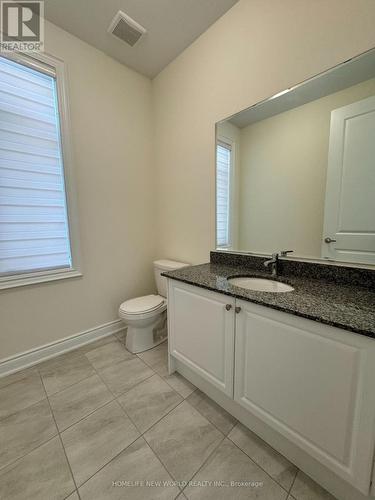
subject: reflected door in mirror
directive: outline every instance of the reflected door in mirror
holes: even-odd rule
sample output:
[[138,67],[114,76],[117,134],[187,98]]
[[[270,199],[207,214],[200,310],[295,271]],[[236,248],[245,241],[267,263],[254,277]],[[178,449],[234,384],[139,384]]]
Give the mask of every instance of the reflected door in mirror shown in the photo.
[[322,257],[340,260],[375,264],[375,97],[371,97],[338,109],[332,112],[331,123],[329,156],[327,178],[326,199],[324,215],[324,236],[322,246]]

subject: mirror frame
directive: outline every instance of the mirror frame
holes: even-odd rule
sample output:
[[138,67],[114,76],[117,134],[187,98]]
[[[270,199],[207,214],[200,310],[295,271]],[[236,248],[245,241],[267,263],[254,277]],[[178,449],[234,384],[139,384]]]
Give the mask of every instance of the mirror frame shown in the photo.
[[[215,218],[214,225],[215,229],[214,236],[215,238],[214,251],[219,253],[230,254],[245,255],[265,258],[269,258],[271,254],[251,252],[252,251],[241,251],[229,249],[217,248],[216,242],[217,240],[217,220],[216,216],[217,210],[217,192],[216,188],[217,182],[217,143],[218,125],[231,119],[242,112],[253,109],[282,95],[290,92],[298,88],[303,85],[331,72],[355,60],[362,58],[372,52],[375,54],[375,47],[370,49],[344,61],[332,67],[294,85],[278,92],[250,106],[230,115],[223,119],[215,123],[215,152],[214,154],[215,162],[214,166],[215,170],[214,180],[215,198],[215,208],[214,212]],[[375,264],[369,264],[346,261],[336,261],[332,259],[326,259],[315,257],[287,256],[279,258],[287,260],[303,262],[348,267],[375,270]]]

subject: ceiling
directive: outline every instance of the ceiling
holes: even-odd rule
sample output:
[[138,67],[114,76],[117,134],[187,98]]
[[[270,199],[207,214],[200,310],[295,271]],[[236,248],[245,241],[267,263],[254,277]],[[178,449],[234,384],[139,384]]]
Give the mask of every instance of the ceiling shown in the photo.
[[[45,17],[53,23],[144,75],[153,78],[211,25],[234,5],[239,0],[45,0]],[[108,26],[119,9],[146,28],[147,34],[133,48],[107,32]]]

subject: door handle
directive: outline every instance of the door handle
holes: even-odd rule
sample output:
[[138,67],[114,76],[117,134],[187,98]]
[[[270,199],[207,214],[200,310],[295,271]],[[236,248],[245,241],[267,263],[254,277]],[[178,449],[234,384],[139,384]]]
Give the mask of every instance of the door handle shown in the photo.
[[235,308],[235,312],[238,314],[239,312],[240,314],[241,308],[240,306],[236,306]]
[[328,244],[331,243],[336,242],[336,240],[329,237],[326,237],[324,240],[324,242]]
[[232,309],[232,305],[230,304],[226,304],[225,307],[227,311],[230,311]]

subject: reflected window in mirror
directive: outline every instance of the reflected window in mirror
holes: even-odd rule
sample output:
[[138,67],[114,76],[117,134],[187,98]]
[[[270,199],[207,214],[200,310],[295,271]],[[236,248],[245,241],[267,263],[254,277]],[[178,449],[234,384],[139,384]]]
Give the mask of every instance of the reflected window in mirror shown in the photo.
[[218,139],[216,145],[216,205],[217,247],[227,249],[231,247],[232,237],[232,232],[231,221],[232,217],[231,202],[233,196],[231,192],[232,188],[233,168],[233,144],[228,140],[222,139]]

